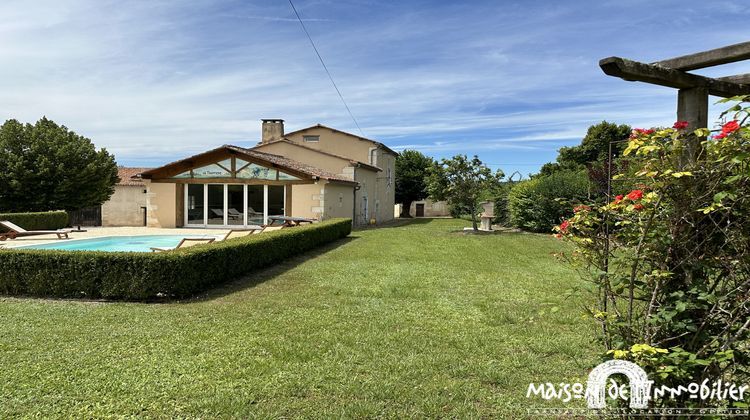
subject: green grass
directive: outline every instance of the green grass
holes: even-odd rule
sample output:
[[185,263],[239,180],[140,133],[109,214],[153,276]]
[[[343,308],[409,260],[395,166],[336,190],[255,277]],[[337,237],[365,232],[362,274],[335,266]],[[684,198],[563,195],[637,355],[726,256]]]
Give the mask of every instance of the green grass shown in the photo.
[[552,256],[563,245],[550,237],[530,234],[464,235],[452,232],[468,225],[464,220],[416,220],[404,226],[357,231],[347,240],[285,263],[192,301],[163,304],[78,302],[7,298],[0,302],[0,416],[82,417],[99,416],[194,417],[512,417],[545,402],[525,399],[529,382],[579,382],[597,361],[593,327],[581,317],[581,299],[565,299],[563,292],[578,281],[572,271]]

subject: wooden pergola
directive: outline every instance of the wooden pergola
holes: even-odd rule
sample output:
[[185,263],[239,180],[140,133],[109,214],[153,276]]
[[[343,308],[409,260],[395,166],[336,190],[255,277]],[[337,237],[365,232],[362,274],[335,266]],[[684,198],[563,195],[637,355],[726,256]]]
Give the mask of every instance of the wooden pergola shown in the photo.
[[678,89],[677,120],[688,122],[691,129],[708,127],[708,95],[726,98],[741,95],[750,95],[750,74],[746,74],[715,78],[693,74],[688,71],[721,65],[750,59],[750,41],[737,44],[651,63],[644,63],[618,57],[610,57],[600,60],[599,65],[605,74],[629,81],[639,81]]

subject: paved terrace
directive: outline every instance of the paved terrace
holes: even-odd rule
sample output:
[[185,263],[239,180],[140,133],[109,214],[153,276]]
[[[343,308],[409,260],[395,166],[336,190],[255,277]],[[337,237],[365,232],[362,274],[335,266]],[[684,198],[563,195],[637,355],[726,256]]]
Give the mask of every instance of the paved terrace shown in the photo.
[[57,239],[57,235],[43,235],[4,241],[0,242],[7,249],[19,246],[43,244],[67,241],[71,240],[111,236],[164,235],[182,235],[187,236],[218,235],[227,233],[230,229],[178,228],[161,228],[139,227],[83,227],[88,232],[74,232],[70,233],[70,239]]

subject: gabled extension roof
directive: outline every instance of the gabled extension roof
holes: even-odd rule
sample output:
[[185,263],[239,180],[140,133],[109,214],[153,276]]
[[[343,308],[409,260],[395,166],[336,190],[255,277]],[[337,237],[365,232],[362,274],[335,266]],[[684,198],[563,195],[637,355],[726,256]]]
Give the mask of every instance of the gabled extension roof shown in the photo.
[[152,168],[138,168],[126,167],[118,166],[118,175],[119,179],[120,179],[116,185],[125,186],[143,186],[144,184],[141,179],[139,175],[141,173],[151,169]]
[[155,173],[175,167],[191,165],[193,161],[202,157],[220,152],[224,150],[251,158],[275,167],[283,168],[317,179],[322,179],[334,182],[356,185],[357,181],[334,174],[313,166],[277,155],[258,151],[233,145],[223,145],[223,146],[167,164],[161,167],[150,169],[141,173],[140,177],[146,179],[150,179]]
[[384,149],[390,153],[394,155],[398,155],[398,153],[391,149],[383,143],[347,132],[343,131],[330,127],[320,124],[316,124],[316,125],[297,130],[289,133],[286,133],[285,136],[296,134],[312,129],[317,128],[323,128],[339,133],[353,137],[359,140],[364,141],[370,142]]
[[340,155],[317,149],[301,144],[294,142],[284,136],[283,138],[270,141],[266,143],[262,143],[252,148],[252,150],[256,150],[266,145],[278,143],[284,143],[322,154],[342,159],[347,161],[351,164],[356,166],[360,166],[371,170],[380,172],[382,169],[378,167]]

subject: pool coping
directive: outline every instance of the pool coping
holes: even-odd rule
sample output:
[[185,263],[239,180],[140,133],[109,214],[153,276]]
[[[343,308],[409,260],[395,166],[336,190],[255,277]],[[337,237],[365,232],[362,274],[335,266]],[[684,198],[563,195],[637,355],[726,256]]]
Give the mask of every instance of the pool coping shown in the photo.
[[118,238],[152,236],[173,236],[181,238],[197,238],[202,239],[208,237],[213,237],[218,240],[225,235],[221,234],[206,234],[202,235],[196,234],[187,235],[173,234],[144,234],[142,235],[106,235],[67,239],[51,240],[48,242],[40,244],[28,244],[7,246],[0,248],[0,250],[25,250],[48,251],[68,251],[72,252],[77,251],[104,252],[115,253],[115,252],[130,253],[142,253],[147,251],[112,251],[90,250],[76,250],[37,248],[33,248],[39,246],[44,246],[58,244],[67,244],[72,242],[76,242],[106,238]]

